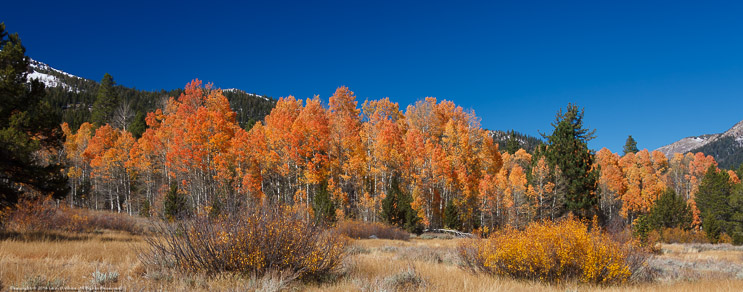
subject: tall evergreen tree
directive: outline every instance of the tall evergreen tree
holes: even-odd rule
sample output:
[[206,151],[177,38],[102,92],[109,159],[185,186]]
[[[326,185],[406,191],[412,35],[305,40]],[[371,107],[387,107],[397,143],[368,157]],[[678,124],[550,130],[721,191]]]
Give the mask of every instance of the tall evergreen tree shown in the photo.
[[166,195],[163,204],[163,214],[166,219],[171,220],[179,219],[187,217],[190,215],[190,210],[187,199],[184,194],[180,193],[177,183],[170,184],[170,188]]
[[648,215],[649,223],[652,227],[657,229],[668,228],[676,228],[678,227],[687,229],[691,226],[692,220],[692,215],[691,210],[684,198],[678,196],[672,188],[668,188],[655,202]]
[[629,153],[634,153],[632,154],[639,152],[639,150],[637,147],[637,143],[630,134],[627,139],[623,150],[624,154],[625,155]]
[[518,151],[521,147],[520,143],[516,135],[514,130],[511,130],[507,133],[509,133],[509,137],[507,141],[506,140],[506,145],[505,149],[509,154],[513,154]]
[[140,138],[147,128],[145,119],[146,115],[142,112],[140,111],[135,115],[134,120],[128,129],[136,139]]
[[712,165],[708,169],[701,182],[695,200],[701,214],[702,226],[710,240],[716,241],[721,233],[727,231],[728,227],[728,221],[730,223],[732,207],[729,205],[732,192],[732,185],[728,173],[724,171],[718,171],[716,166]]
[[382,201],[382,211],[381,216],[384,221],[390,224],[403,228],[409,232],[420,234],[424,230],[416,211],[411,206],[413,199],[411,195],[402,191],[399,185],[399,180],[396,176],[392,178],[391,186],[387,192],[386,196]]
[[447,204],[444,211],[444,224],[446,228],[457,230],[462,230],[462,225],[461,221],[459,218],[458,210],[451,199]]
[[55,123],[61,119],[55,116],[51,106],[42,100],[45,94],[44,85],[36,80],[27,85],[27,76],[29,61],[25,54],[25,48],[22,44],[18,34],[7,34],[4,23],[0,23],[0,208],[15,204],[22,196],[39,195],[51,195],[56,198],[62,198],[67,192],[66,181],[61,172],[61,165],[45,162],[36,155],[39,150],[57,148],[61,146],[61,128]]
[[542,134],[547,143],[541,151],[552,169],[559,168],[559,172],[566,183],[564,193],[566,210],[571,211],[581,218],[590,218],[594,215],[598,214],[597,209],[598,202],[597,189],[599,172],[593,168],[594,156],[593,152],[588,149],[587,142],[594,138],[595,130],[584,129],[583,120],[584,111],[573,104],[568,104],[566,111],[561,110],[557,113],[555,121],[551,124],[554,128],[553,134],[548,135]]
[[100,83],[93,106],[91,120],[98,127],[110,122],[117,105],[118,105],[118,99],[114,88],[115,84],[113,78],[110,74],[106,73]]
[[327,189],[327,182],[322,182],[319,187],[318,192],[315,194],[312,207],[314,212],[315,220],[319,223],[324,224],[328,224],[332,223],[336,221],[336,207]]
[[733,239],[733,243],[737,245],[743,244],[743,183],[738,183],[740,184],[735,185],[732,193],[729,200],[729,204],[731,208],[730,225],[728,232]]

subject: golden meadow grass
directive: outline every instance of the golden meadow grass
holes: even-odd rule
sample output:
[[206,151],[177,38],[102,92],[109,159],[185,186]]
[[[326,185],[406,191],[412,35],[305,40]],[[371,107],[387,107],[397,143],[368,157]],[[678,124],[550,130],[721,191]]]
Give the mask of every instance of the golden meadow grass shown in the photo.
[[[443,238],[428,234],[405,241],[384,239],[332,240],[336,243],[349,241],[341,263],[308,280],[298,280],[296,271],[277,271],[266,269],[264,274],[232,272],[228,269],[222,272],[210,274],[178,267],[172,263],[161,261],[162,266],[143,264],[142,259],[153,259],[141,255],[149,250],[148,239],[166,239],[167,233],[159,233],[154,237],[107,229],[101,231],[86,225],[75,225],[91,231],[83,232],[45,230],[43,226],[26,227],[0,234],[0,283],[5,287],[27,287],[35,285],[53,285],[73,287],[89,287],[94,285],[93,273],[114,273],[118,275],[115,281],[104,283],[105,287],[120,287],[136,291],[164,290],[171,291],[252,291],[304,290],[313,291],[387,291],[402,290],[449,291],[564,291],[569,290],[634,291],[739,291],[743,284],[743,248],[724,244],[666,244],[661,247],[662,254],[651,257],[647,262],[658,279],[652,283],[620,283],[612,285],[580,284],[581,277],[556,283],[534,280],[516,280],[501,273],[474,273],[462,267],[464,263],[457,250],[468,240]],[[214,248],[223,247],[226,262],[258,256],[258,254],[231,253],[231,246],[259,243],[250,233],[241,235],[229,222],[225,221],[214,229],[192,228],[180,234],[201,233],[190,238],[203,241],[194,246]],[[300,222],[287,217],[277,226],[279,220],[255,221],[255,231],[263,232],[263,238],[278,238],[282,229],[302,228]],[[572,225],[563,222],[563,229],[580,240],[570,240],[580,245],[597,247],[584,226]],[[543,225],[534,235],[542,239],[526,238],[543,244],[555,241],[551,236],[566,237],[557,226]],[[306,236],[294,241],[287,237],[284,245],[264,241],[262,250],[286,249],[300,251],[291,244],[309,245]],[[107,212],[83,214],[89,218],[97,218],[86,222],[117,222],[107,217]],[[318,258],[317,250],[307,249],[309,262],[296,261],[300,265],[316,263]],[[485,248],[482,255],[494,262],[495,249]],[[80,215],[75,212],[52,213],[58,218]],[[130,228],[131,223],[117,224],[109,226],[127,226],[126,230],[146,230],[141,226]],[[519,247],[511,246],[515,249],[502,248],[504,255],[511,255]],[[485,247],[494,244],[493,238],[479,241]],[[366,232],[369,226],[351,225]],[[513,230],[501,230],[502,234],[512,236]],[[42,210],[30,210],[42,214],[52,214]],[[181,262],[187,266],[194,262]]]
[[[210,278],[202,276],[173,273],[169,274],[158,274],[145,268],[137,258],[137,249],[145,246],[144,237],[120,232],[104,231],[103,233],[83,235],[71,233],[62,233],[44,238],[37,237],[27,240],[8,238],[0,239],[0,278],[6,287],[20,286],[31,277],[42,276],[48,279],[62,279],[67,287],[91,286],[91,274],[96,271],[117,271],[120,275],[119,280],[108,287],[124,287],[131,291],[167,290],[172,291],[194,290],[199,291],[244,290],[283,288],[311,291],[372,291],[402,289],[436,291],[584,291],[740,291],[743,281],[735,276],[719,272],[689,271],[697,278],[661,280],[654,283],[634,284],[624,284],[620,286],[598,286],[573,282],[557,284],[518,280],[481,273],[472,273],[459,267],[456,249],[462,239],[413,239],[406,241],[377,239],[373,240],[353,240],[349,247],[350,253],[335,277],[322,282],[303,283],[298,281],[286,283],[288,276],[276,273],[254,278],[226,274]],[[728,261],[730,265],[743,264],[743,251],[731,246],[701,246],[673,244],[662,246],[664,253],[656,256],[658,260],[685,261],[699,265],[712,261]]]

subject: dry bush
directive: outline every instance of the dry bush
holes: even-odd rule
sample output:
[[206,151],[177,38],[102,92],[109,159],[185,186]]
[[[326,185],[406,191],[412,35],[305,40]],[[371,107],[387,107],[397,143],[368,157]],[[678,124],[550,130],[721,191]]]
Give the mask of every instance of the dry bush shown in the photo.
[[134,234],[142,234],[145,230],[141,227],[145,224],[140,223],[134,218],[126,214],[84,209],[71,208],[65,205],[59,205],[50,197],[37,200],[28,200],[19,202],[14,209],[7,212],[5,220],[5,227],[7,231],[22,233],[53,231],[82,232],[91,232],[95,230],[107,229],[111,230],[124,231]]
[[411,234],[399,228],[378,222],[345,221],[341,221],[336,226],[336,230],[341,234],[354,239],[365,239],[372,238],[402,240],[409,240]]
[[733,244],[733,238],[726,233],[722,233],[719,237],[717,243],[722,244]]
[[[704,231],[689,230],[685,230],[681,228],[666,228],[662,229],[659,235],[661,241],[667,243],[710,243]],[[657,233],[657,231],[654,231],[650,233]]]
[[575,280],[586,283],[602,284],[607,283],[624,283],[642,268],[648,255],[632,244],[623,244],[611,239],[596,226],[590,232],[585,224],[575,220],[570,219],[559,222],[532,222],[524,231],[508,228],[494,232],[488,239],[466,241],[458,248],[463,265],[473,270],[491,274],[508,276],[519,279],[526,279],[553,282],[561,282]]
[[341,262],[345,255],[346,239],[331,231],[327,231],[291,212],[283,210],[257,210],[213,218],[203,216],[172,223],[162,223],[157,226],[159,235],[147,238],[148,249],[140,253],[140,258],[146,266],[157,268],[163,266],[171,266],[176,269],[188,273],[200,273],[211,275],[222,273],[237,273],[249,276],[261,276],[269,272],[284,271],[295,273],[297,278],[308,279],[319,279],[331,273]]

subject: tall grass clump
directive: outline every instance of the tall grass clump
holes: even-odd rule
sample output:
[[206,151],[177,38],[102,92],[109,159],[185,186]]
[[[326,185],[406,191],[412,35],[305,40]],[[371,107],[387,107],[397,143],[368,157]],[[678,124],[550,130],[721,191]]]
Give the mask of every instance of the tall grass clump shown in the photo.
[[147,238],[148,248],[139,255],[145,265],[153,267],[172,267],[182,272],[212,275],[220,273],[235,273],[255,277],[259,277],[271,272],[290,272],[300,279],[320,279],[333,271],[342,261],[347,241],[331,231],[324,230],[312,221],[304,220],[295,213],[285,210],[265,210],[259,209],[214,217],[200,216],[171,223],[162,223],[157,227],[159,235]]
[[587,226],[576,220],[569,219],[558,222],[549,221],[532,223],[523,230],[508,228],[496,231],[487,239],[477,239],[468,241],[459,246],[459,251],[463,264],[470,269],[495,275],[508,276],[513,278],[546,281],[556,283],[575,280],[586,283],[605,284],[626,282],[635,273],[640,271],[646,259],[645,253],[631,244],[616,242],[595,226],[590,232]]
[[337,222],[336,230],[341,234],[354,239],[362,239],[375,238],[384,239],[403,240],[407,241],[410,237],[410,233],[400,228],[378,222],[345,221]]

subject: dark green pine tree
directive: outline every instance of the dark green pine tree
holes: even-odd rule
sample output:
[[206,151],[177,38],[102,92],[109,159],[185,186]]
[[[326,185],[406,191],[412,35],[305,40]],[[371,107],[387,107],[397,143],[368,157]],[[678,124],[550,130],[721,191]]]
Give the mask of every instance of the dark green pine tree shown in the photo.
[[567,109],[564,113],[561,109],[557,114],[555,120],[552,124],[554,131],[549,135],[542,134],[547,143],[541,151],[552,168],[558,167],[562,177],[566,183],[564,194],[566,210],[572,212],[580,218],[590,218],[598,213],[597,208],[598,198],[597,194],[598,170],[593,169],[594,155],[592,151],[588,149],[587,142],[594,138],[594,131],[583,128],[583,110],[572,104],[568,104]]
[[735,185],[732,193],[729,200],[729,204],[731,208],[730,223],[730,227],[728,231],[728,235],[729,233],[733,239],[733,243],[737,245],[743,244],[743,183],[738,183],[740,184]]
[[444,210],[444,224],[446,228],[457,230],[462,230],[462,223],[459,217],[458,210],[451,199],[447,204]]
[[129,130],[135,138],[139,139],[146,130],[147,128],[145,117],[146,119],[146,115],[143,112],[139,111],[135,116],[133,121],[129,127]]
[[627,139],[623,150],[624,154],[625,155],[629,153],[634,153],[632,154],[639,152],[638,148],[637,147],[637,143],[630,134]]
[[654,229],[671,228],[676,228],[678,227],[686,229],[691,228],[692,218],[692,212],[685,199],[678,196],[672,188],[668,188],[655,202],[648,215],[649,223]]
[[44,148],[48,149],[61,147],[61,130],[58,124],[61,118],[55,114],[49,103],[42,101],[45,94],[44,85],[36,80],[27,85],[27,76],[29,61],[25,54],[25,49],[18,35],[6,33],[4,23],[0,23],[0,208],[13,205],[21,198],[32,194],[51,195],[55,198],[63,198],[68,192],[65,178],[61,172],[62,166],[57,164],[44,164],[34,157],[37,151]]
[[101,126],[109,123],[113,115],[115,109],[118,104],[118,99],[114,90],[115,83],[112,76],[106,72],[100,83],[93,106],[91,116],[92,123],[96,126]]
[[390,224],[403,228],[409,232],[419,234],[423,232],[423,227],[418,216],[416,211],[412,208],[411,204],[413,201],[411,195],[402,191],[399,186],[399,180],[396,176],[392,178],[391,186],[387,191],[386,196],[382,201],[382,209],[381,216],[384,221]]
[[729,205],[733,188],[732,187],[728,173],[724,171],[718,171],[716,166],[710,166],[704,176],[698,190],[695,200],[701,214],[702,227],[710,240],[716,242],[722,232],[726,232],[728,228],[727,224],[731,218],[731,213],[732,209]]
[[163,206],[163,214],[166,219],[170,220],[181,219],[189,216],[191,214],[187,199],[183,194],[179,193],[177,184],[173,183],[171,186],[164,199]]
[[314,212],[315,220],[319,223],[325,225],[332,223],[336,221],[336,207],[327,189],[327,182],[321,183],[317,193],[315,194],[312,207]]
[[516,135],[514,130],[510,130],[512,131],[509,131],[509,137],[507,141],[506,142],[505,149],[509,154],[513,154],[518,151],[521,147],[520,143]]

